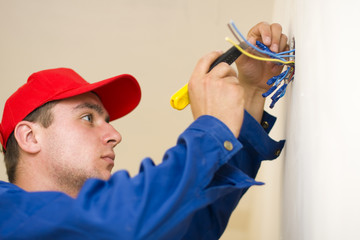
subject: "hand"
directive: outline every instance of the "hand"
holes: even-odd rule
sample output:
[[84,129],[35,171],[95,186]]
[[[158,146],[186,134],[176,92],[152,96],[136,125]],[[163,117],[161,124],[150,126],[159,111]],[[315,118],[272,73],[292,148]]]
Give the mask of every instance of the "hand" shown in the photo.
[[[271,87],[265,83],[272,77],[280,74],[283,68],[283,65],[279,65],[272,62],[266,62],[257,60],[250,58],[243,54],[235,61],[237,66],[239,82],[244,87],[246,95],[245,96],[245,109],[259,122],[261,121],[264,108],[265,98],[261,96]],[[288,50],[289,46],[287,44],[288,37],[282,33],[282,26],[276,23],[270,24],[262,22],[257,24],[252,28],[250,30],[247,37],[249,42],[254,45],[256,44],[256,39],[260,41],[270,48],[274,52],[280,52]]]
[[217,118],[229,127],[236,138],[239,135],[243,119],[244,109],[244,91],[239,82],[235,70],[226,63],[219,63],[212,71],[208,72],[210,66],[221,54],[221,52],[213,52],[199,59],[188,84],[188,90],[193,116],[195,120],[202,115],[210,115]]
[[[267,91],[271,87],[266,84],[268,79],[276,75],[280,74],[283,68],[283,65],[278,65],[274,63],[270,62],[265,62],[252,59],[244,55],[243,55],[237,59],[236,63],[239,77],[239,81],[248,87],[251,87],[261,92],[262,93]],[[271,25],[265,22],[260,22],[250,29],[247,37],[248,41],[254,45],[256,45],[256,40],[260,41],[270,48],[274,52],[280,52],[288,50],[289,46],[287,44],[288,39],[286,35],[282,33],[282,28],[280,24],[275,23],[271,24]]]

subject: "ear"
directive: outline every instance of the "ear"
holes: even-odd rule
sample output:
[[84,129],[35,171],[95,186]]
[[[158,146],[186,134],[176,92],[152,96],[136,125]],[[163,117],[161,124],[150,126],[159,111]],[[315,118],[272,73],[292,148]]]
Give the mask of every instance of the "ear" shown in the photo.
[[14,136],[16,139],[20,148],[24,151],[30,153],[36,153],[40,151],[40,145],[38,141],[37,140],[36,132],[35,130],[37,129],[36,124],[31,122],[25,121],[20,121],[16,126],[14,130]]

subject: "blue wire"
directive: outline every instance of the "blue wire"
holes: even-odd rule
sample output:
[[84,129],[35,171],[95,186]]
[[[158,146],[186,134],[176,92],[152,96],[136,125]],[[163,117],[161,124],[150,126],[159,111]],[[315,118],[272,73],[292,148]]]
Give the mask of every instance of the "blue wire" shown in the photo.
[[278,86],[273,85],[267,92],[262,94],[263,97],[267,97],[272,93],[274,92],[277,87]]
[[284,83],[284,85],[280,87],[276,93],[271,97],[272,101],[271,105],[270,103],[270,108],[273,108],[277,101],[285,95],[286,89],[286,87],[289,85],[286,83]]
[[287,61],[283,58],[282,57],[284,56],[281,56],[278,54],[270,50],[266,45],[259,41],[256,41],[256,45],[262,50],[266,52],[267,55],[273,56],[273,58],[275,58],[279,59],[283,61]]
[[276,53],[272,51],[264,44],[259,41],[256,41],[256,45],[261,49],[264,51],[268,52],[269,54],[269,52],[276,55],[277,57],[278,55],[278,59],[285,61],[287,60],[283,59],[285,57],[295,57],[295,55],[291,54],[293,55],[282,55],[284,54],[293,52],[294,50],[287,51],[278,53]]
[[292,50],[281,52],[277,54],[283,55],[281,54],[283,54],[295,52],[295,49],[292,49]]
[[278,86],[280,82],[284,79],[285,79],[285,78],[288,74],[290,70],[290,68],[287,68],[283,73],[278,75],[278,78],[276,82],[275,83],[276,86]]
[[283,57],[294,57],[295,59],[295,55],[280,55]]
[[273,93],[275,90],[279,85],[288,75],[290,71],[290,67],[288,67],[285,71],[276,76],[273,77],[268,80],[267,84],[270,85],[274,84],[273,85],[268,91],[262,94],[263,97],[266,97]]
[[267,82],[268,85],[272,85],[276,80],[280,78],[283,79],[288,72],[288,68],[287,70],[281,73],[280,74],[269,79]]
[[270,104],[270,108],[273,108],[276,102],[285,95],[286,89],[288,85],[289,84],[284,83],[284,85],[278,89],[278,91],[271,97],[272,103]]
[[[270,105],[270,109],[274,107],[277,101],[285,95],[287,86],[294,79],[293,75],[290,80],[290,74],[294,71],[294,66],[287,66],[287,69],[278,75],[271,78],[267,81],[267,84],[272,86],[268,91],[262,94],[263,97],[267,97],[271,94],[277,89],[278,90],[271,96],[272,101]],[[245,38],[237,28],[234,22],[230,21],[231,25],[238,35],[244,40],[247,45],[251,47],[255,50],[259,52],[267,55],[271,57],[285,61],[284,57],[294,57],[295,59],[295,54],[290,54],[295,52],[295,49],[278,53],[273,52],[264,44],[258,41],[256,44],[258,47],[255,46],[246,40]],[[280,88],[279,86],[283,81],[283,84]]]
[[286,60],[281,58],[277,55],[272,52],[264,51],[255,46],[246,40],[245,38],[238,29],[232,20],[231,19],[230,23],[233,27],[237,33],[246,43],[248,45],[254,49],[259,52],[273,57],[281,60],[286,61]]
[[[295,52],[295,49],[291,50],[278,53],[276,53],[270,50],[266,45],[259,41],[256,41],[256,45],[261,49],[264,51],[266,51],[276,55],[280,58],[281,57],[295,57],[295,55],[294,54],[290,55],[283,55],[285,54]],[[283,60],[285,59],[280,59]]]

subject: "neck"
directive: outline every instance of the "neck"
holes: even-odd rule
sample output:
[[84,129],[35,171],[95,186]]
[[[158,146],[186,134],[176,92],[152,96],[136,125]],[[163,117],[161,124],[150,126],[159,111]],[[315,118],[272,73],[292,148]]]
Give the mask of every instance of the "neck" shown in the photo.
[[31,165],[31,161],[27,161],[28,166],[27,164],[26,168],[23,168],[20,160],[17,169],[16,174],[16,178],[14,184],[26,191],[30,192],[53,191],[62,192],[74,198],[76,198],[83,184],[83,182],[75,184],[68,184],[67,185],[68,181],[62,181],[52,176],[51,170],[47,169],[43,169],[37,165],[38,166]]
[[15,181],[14,184],[26,191],[30,192],[34,192],[53,191],[62,192],[70,196],[71,197],[76,198],[79,192],[79,190],[72,189],[68,188],[63,188],[56,186],[53,185],[43,181],[39,182],[35,180],[30,181],[26,179],[24,180],[20,178]]

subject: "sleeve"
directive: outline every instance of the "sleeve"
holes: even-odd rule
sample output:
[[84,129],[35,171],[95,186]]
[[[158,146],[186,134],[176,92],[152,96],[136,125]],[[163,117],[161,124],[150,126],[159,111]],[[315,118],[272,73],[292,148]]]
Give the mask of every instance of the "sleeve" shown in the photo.
[[[260,167],[262,160],[272,160],[279,156],[284,145],[284,140],[277,142],[271,139],[268,134],[277,119],[265,112],[260,125],[249,113],[245,112],[243,124],[239,139],[242,144],[242,149],[235,154],[229,161],[216,172],[215,176],[227,176],[234,184],[245,176],[247,181],[256,183],[254,179]],[[213,203],[201,210],[197,212],[194,216],[187,232],[183,239],[207,239],[205,240],[219,239],[224,231],[232,213],[241,198],[249,188],[238,188],[228,194],[224,195]],[[215,177],[212,184],[216,184],[216,179]]]
[[259,184],[245,174],[241,174],[228,163],[243,147],[242,143],[236,139],[228,128],[221,121],[209,116],[202,116],[191,125],[180,136],[176,145],[165,153],[163,162],[156,167],[150,159],[143,160],[138,176],[131,178],[126,171],[118,171],[107,181],[92,179],[87,181],[76,199],[71,198],[62,193],[50,192],[41,192],[27,193],[21,190],[0,195],[0,210],[4,213],[0,225],[1,239],[157,239],[182,239],[193,220],[196,212],[210,205],[236,190],[246,189],[252,185]]

